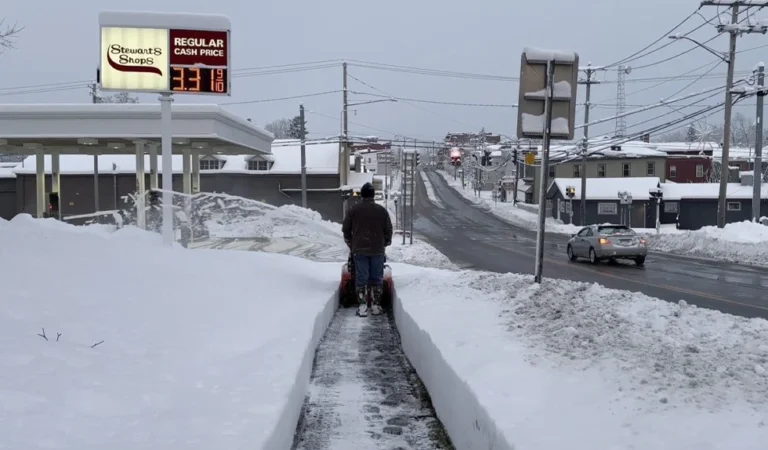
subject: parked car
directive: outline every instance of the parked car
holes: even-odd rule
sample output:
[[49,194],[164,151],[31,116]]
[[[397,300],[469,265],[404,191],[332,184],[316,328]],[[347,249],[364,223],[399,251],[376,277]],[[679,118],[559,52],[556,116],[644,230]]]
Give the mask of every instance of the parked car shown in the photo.
[[572,235],[567,246],[567,252],[569,259],[573,261],[580,257],[588,258],[594,265],[602,260],[621,259],[630,259],[635,261],[637,265],[643,265],[647,254],[646,240],[638,235],[635,231],[625,225],[604,224],[606,225],[591,225]]

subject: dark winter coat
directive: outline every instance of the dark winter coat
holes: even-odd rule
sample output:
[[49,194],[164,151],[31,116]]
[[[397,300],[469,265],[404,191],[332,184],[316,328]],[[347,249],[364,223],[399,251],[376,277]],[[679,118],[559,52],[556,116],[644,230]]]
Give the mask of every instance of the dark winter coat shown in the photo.
[[352,206],[348,211],[342,226],[343,235],[353,254],[372,256],[385,254],[385,247],[391,245],[393,233],[393,228],[388,211],[382,206],[376,203],[371,199],[363,199],[362,201]]

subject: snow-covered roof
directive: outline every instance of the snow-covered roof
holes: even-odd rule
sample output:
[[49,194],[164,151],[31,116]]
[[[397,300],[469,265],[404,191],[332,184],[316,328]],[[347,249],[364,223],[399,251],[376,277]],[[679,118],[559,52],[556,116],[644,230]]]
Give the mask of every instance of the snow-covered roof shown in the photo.
[[188,13],[177,13],[130,11],[104,11],[99,14],[99,25],[107,27],[127,27],[172,29],[226,31],[231,29],[231,22],[229,18],[223,15]]
[[[650,197],[649,190],[658,186],[661,180],[658,177],[627,177],[623,178],[587,178],[587,194],[586,198],[589,200],[618,200],[618,191],[624,191],[629,192],[634,200],[648,200]],[[550,190],[554,184],[560,192],[565,196],[566,188],[570,186],[575,187],[575,193],[574,200],[581,200],[581,178],[555,178],[550,186]]]
[[14,172],[14,168],[21,163],[0,163],[0,178],[15,178],[16,176]]
[[[654,149],[654,144],[650,144],[640,141],[631,141],[619,144],[611,144],[611,141],[601,143],[599,139],[594,141],[590,141],[589,154],[589,159],[614,158],[642,158],[653,157],[666,158],[668,153]],[[575,159],[579,158],[580,148],[574,144],[562,144],[550,146],[550,160]],[[609,147],[616,145],[621,150],[613,150]],[[536,159],[540,159],[542,153],[539,151],[536,155]],[[525,146],[520,150],[527,151],[529,147]],[[534,146],[534,150],[540,150],[540,146]]]
[[549,60],[553,60],[557,62],[575,62],[577,55],[576,53],[559,50],[552,50],[526,47],[523,51],[525,58],[529,61],[546,62]]
[[[339,174],[338,170],[340,147],[338,142],[332,142],[328,143],[315,143],[305,146],[306,156],[306,165],[308,174]],[[270,173],[274,173],[293,174],[301,172],[301,145],[277,145],[272,148],[272,153],[274,157],[275,161]]]
[[[62,154],[134,154],[134,141],[142,139],[156,144],[160,143],[162,131],[160,117],[160,105],[156,104],[8,104],[0,105],[0,152],[26,154],[33,153],[23,144],[41,144],[47,151],[55,150]],[[214,153],[234,154],[259,153],[269,153],[274,136],[265,130],[215,104],[172,104],[173,120],[172,129],[175,153],[192,148],[205,148]],[[86,144],[83,139],[96,140]]]
[[[680,183],[674,184],[662,183],[663,198],[666,200],[697,199],[715,199],[719,197],[719,183]],[[727,185],[726,198],[735,200],[742,199],[751,199],[753,195],[753,185],[744,186],[739,183],[730,183]],[[768,198],[768,186],[763,185],[761,191],[761,198]]]
[[[248,161],[254,155],[213,155],[219,160],[224,162],[222,169],[202,172],[247,173],[296,174],[301,173],[300,145],[275,147],[272,154],[258,155],[275,162],[269,171],[260,171],[248,170]],[[338,174],[338,143],[330,144],[315,144],[306,146],[306,161],[308,174]],[[136,172],[136,157],[132,155],[98,155],[99,172],[105,174],[109,173],[132,174]],[[89,155],[60,155],[60,174],[76,175],[93,174],[93,157]],[[36,172],[36,156],[29,156],[11,171],[20,174],[32,174]],[[172,155],[172,167],[174,173],[183,173],[182,155]],[[46,173],[51,174],[51,158],[49,154],[45,158]],[[145,154],[144,163],[145,171],[149,172],[149,156]],[[113,172],[113,164],[117,166]]]
[[346,188],[349,189],[349,188],[353,189],[358,190],[367,182],[373,182],[373,173],[369,172],[358,172],[352,171],[349,173],[348,182]]

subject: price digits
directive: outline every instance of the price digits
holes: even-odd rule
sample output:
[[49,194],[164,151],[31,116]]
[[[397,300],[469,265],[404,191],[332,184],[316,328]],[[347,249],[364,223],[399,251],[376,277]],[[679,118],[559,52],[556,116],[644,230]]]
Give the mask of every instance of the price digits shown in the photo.
[[171,71],[170,90],[175,92],[206,93],[225,94],[227,85],[227,70],[219,68],[185,67],[171,67]]

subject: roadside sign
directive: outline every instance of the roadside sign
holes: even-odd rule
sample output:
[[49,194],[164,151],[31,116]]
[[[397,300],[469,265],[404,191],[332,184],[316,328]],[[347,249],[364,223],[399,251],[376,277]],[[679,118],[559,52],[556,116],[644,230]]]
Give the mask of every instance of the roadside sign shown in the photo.
[[535,164],[535,156],[534,154],[529,152],[525,154],[525,164],[531,166]]

